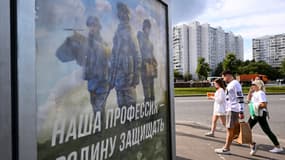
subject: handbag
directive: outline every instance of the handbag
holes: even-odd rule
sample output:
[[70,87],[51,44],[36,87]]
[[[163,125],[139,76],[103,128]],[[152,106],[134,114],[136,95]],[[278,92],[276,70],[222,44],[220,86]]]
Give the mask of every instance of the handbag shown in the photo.
[[236,140],[237,143],[242,144],[252,144],[252,132],[250,127],[248,123],[244,122],[240,122],[240,130],[238,138]]
[[256,116],[255,113],[254,109],[254,105],[253,102],[251,102],[247,105],[249,106],[249,111],[250,115],[252,118]]

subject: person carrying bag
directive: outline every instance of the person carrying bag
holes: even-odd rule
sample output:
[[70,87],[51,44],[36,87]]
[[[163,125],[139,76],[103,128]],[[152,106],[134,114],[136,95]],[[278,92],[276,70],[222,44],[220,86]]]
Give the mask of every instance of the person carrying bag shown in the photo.
[[237,128],[237,133],[236,131],[237,137],[236,142],[240,144],[252,144],[252,132],[250,126],[247,122],[242,121],[242,122],[239,123],[239,128]]

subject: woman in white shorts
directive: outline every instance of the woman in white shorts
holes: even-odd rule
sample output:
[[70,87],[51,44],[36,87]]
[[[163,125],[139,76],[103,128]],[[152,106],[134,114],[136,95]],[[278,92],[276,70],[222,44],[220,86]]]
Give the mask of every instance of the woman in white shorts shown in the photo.
[[214,101],[214,105],[212,121],[211,131],[205,134],[205,136],[215,137],[214,136],[215,131],[216,129],[217,121],[219,118],[224,126],[225,126],[226,122],[226,103],[225,96],[226,98],[225,91],[225,85],[222,79],[217,79],[214,81],[214,85],[216,89],[215,95],[214,96],[210,96],[209,99],[213,99]]

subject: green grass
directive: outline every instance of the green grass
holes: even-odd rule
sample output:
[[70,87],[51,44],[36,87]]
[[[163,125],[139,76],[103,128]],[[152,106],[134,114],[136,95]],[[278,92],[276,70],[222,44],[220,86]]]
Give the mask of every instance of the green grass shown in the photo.
[[[199,95],[206,96],[207,92],[215,92],[215,88],[213,87],[203,87],[199,88],[175,88],[175,96],[194,96]],[[276,94],[280,93],[281,94],[285,94],[285,87],[283,86],[281,87],[266,87],[266,93],[269,94]],[[249,87],[243,87],[243,93],[246,94],[248,93],[249,89]]]

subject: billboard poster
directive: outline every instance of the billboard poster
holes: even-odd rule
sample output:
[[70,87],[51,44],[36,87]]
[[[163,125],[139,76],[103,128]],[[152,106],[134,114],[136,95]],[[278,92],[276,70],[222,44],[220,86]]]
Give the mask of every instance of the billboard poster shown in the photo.
[[36,93],[37,115],[37,160],[103,160],[107,159],[148,160],[152,159],[159,160],[171,159],[171,144],[169,79],[168,70],[169,72],[168,59],[169,55],[168,32],[167,5],[159,0],[59,0],[53,1],[35,0],[36,12],[36,31]]

